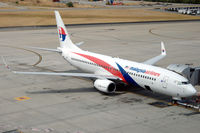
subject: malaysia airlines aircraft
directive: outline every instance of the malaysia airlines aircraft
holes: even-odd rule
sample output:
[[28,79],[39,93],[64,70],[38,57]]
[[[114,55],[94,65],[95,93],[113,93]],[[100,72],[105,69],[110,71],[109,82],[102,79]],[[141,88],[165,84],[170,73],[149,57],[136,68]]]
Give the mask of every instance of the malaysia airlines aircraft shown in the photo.
[[37,49],[51,51],[60,53],[64,58],[66,60],[72,65],[79,69],[87,73],[65,73],[43,72],[27,72],[13,71],[14,73],[19,74],[25,74],[46,75],[80,77],[92,79],[94,80],[94,87],[98,90],[105,93],[114,93],[116,89],[116,83],[122,83],[130,85],[144,88],[151,91],[167,95],[172,96],[173,100],[181,100],[182,97],[189,97],[197,94],[196,90],[189,82],[186,78],[176,73],[166,69],[158,67],[153,65],[166,56],[165,46],[163,42],[161,42],[161,54],[144,62],[140,63],[112,57],[100,54],[90,52],[82,50],[78,47],[81,43],[77,45],[72,42],[64,24],[58,11],[55,11],[55,15],[57,24],[57,29],[60,43],[60,47],[56,49],[41,48],[31,47]]

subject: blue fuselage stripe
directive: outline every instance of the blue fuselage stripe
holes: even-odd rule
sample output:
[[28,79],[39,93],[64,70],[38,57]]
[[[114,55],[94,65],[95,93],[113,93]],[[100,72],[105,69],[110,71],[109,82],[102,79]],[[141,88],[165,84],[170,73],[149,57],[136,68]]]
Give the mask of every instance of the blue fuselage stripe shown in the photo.
[[128,83],[129,84],[131,85],[141,87],[132,79],[134,78],[130,78],[132,77],[121,67],[118,63],[116,63],[118,67],[124,78]]

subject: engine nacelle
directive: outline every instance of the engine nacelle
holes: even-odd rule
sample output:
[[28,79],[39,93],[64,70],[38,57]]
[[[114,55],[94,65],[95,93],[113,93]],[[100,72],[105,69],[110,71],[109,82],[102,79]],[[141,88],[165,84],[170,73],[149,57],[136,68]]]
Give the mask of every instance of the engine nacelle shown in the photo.
[[94,87],[98,90],[105,93],[114,93],[116,89],[116,87],[115,83],[109,80],[105,79],[97,79],[94,83]]

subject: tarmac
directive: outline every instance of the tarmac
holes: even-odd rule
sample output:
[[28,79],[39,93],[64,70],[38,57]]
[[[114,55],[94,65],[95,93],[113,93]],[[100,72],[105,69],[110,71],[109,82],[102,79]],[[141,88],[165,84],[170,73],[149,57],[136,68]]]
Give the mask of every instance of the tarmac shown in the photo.
[[[25,75],[16,75],[4,67],[3,60],[0,61],[0,132],[45,133],[124,133],[167,133],[171,132],[182,133],[199,133],[200,129],[199,123],[200,121],[200,115],[193,110],[179,106],[170,106],[169,104],[162,106],[156,106],[152,103],[159,102],[167,102],[171,99],[169,97],[153,93],[137,88],[120,88],[115,95],[105,95],[97,91],[93,86],[92,81],[83,79],[67,77],[51,76]],[[200,32],[200,22],[178,22],[176,23],[126,24],[120,25],[80,26],[67,27],[74,44],[83,41],[85,43],[79,47],[83,49],[94,52],[130,60],[141,62],[160,54],[160,42],[164,41],[167,52],[167,57],[156,64],[162,67],[166,67],[171,64],[191,64],[194,66],[200,66],[200,40],[199,36]],[[69,64],[58,54],[53,52],[34,50],[27,47],[28,46],[52,48],[57,48],[59,44],[56,28],[47,29],[21,30],[0,30],[0,55],[4,57],[7,63],[12,70],[23,71],[74,72],[78,71],[74,67]],[[200,90],[197,85],[197,90]]]

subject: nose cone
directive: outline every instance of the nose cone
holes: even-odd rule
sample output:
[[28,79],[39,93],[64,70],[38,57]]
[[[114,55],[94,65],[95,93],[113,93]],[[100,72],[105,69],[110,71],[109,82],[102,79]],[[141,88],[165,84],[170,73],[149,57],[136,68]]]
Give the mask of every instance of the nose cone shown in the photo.
[[185,90],[185,95],[186,93],[187,97],[196,95],[197,93],[196,89],[195,89],[191,84],[187,86]]

